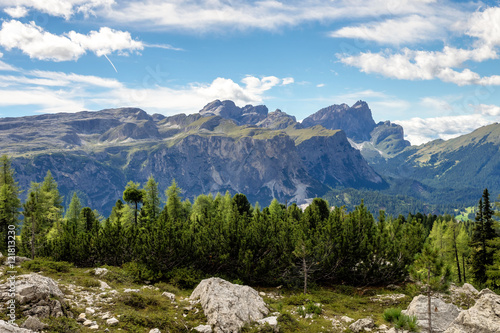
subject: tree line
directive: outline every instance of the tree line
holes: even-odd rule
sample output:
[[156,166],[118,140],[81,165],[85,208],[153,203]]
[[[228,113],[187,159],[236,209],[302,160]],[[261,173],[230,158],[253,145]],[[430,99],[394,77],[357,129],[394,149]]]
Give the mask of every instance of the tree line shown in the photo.
[[[24,203],[19,200],[20,193],[8,158],[4,155],[0,160],[0,231],[6,240],[8,225],[22,223],[18,245],[19,254],[33,258],[49,257],[54,260],[67,261],[81,267],[108,265],[127,267],[138,279],[151,281],[165,279],[181,274],[197,276],[219,276],[253,285],[303,285],[305,292],[309,283],[346,283],[352,285],[375,285],[401,282],[407,278],[416,257],[426,245],[436,249],[450,266],[457,282],[468,281],[499,287],[500,240],[486,190],[480,202],[476,221],[458,222],[450,216],[415,215],[387,217],[382,210],[376,219],[362,202],[351,211],[341,207],[331,208],[325,200],[316,197],[304,211],[295,204],[286,206],[274,199],[268,207],[252,206],[244,194],[199,195],[192,202],[182,199],[181,190],[174,181],[165,192],[167,202],[162,202],[158,185],[152,176],[142,187],[139,183],[129,182],[114,206],[109,217],[104,217],[90,207],[83,207],[76,193],[65,211],[56,183],[49,170],[43,182],[31,184]],[[5,251],[7,242],[0,244],[0,251]]]

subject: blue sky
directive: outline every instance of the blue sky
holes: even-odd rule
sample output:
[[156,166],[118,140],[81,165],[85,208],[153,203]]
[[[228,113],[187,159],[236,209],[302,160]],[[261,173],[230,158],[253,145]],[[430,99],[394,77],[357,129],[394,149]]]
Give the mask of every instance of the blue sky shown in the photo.
[[58,112],[71,112],[128,106],[140,107],[149,113],[175,114],[196,112],[213,99],[232,99],[237,105],[266,104],[271,111],[278,108],[301,119],[328,105],[346,103],[350,105],[359,100],[367,100],[376,121],[389,120],[403,125],[407,137],[414,145],[438,138],[452,138],[500,119],[500,5],[499,1],[487,2],[415,0],[402,1],[278,0],[249,1],[231,0],[155,0],[143,1],[93,0],[0,0],[0,118]]

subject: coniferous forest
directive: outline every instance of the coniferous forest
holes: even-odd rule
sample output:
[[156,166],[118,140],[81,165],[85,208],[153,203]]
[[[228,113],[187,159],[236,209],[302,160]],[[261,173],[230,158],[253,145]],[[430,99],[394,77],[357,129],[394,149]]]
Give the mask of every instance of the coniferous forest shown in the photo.
[[[146,184],[129,182],[108,217],[103,216],[91,207],[82,207],[78,196],[74,194],[68,207],[63,207],[57,184],[49,171],[42,183],[32,183],[29,189],[19,189],[8,156],[2,156],[0,162],[0,231],[4,240],[0,246],[0,252],[5,253],[13,248],[8,239],[9,225],[17,227],[15,254],[32,258],[48,257],[53,260],[70,262],[79,267],[92,267],[105,265],[125,267],[137,280],[158,281],[175,279],[187,285],[206,276],[219,276],[251,285],[274,286],[283,285],[307,289],[308,284],[384,285],[405,281],[427,256],[439,257],[444,265],[444,275],[458,283],[467,282],[496,289],[500,288],[500,232],[495,216],[499,204],[492,204],[487,189],[480,196],[475,221],[458,221],[449,215],[442,216],[417,214],[388,216],[382,211],[374,217],[362,202],[349,212],[343,207],[330,208],[327,201],[316,197],[304,211],[295,204],[286,206],[274,199],[268,207],[252,206],[244,194],[199,195],[191,202],[182,198],[182,191],[174,181],[165,192],[166,202],[161,200],[161,190],[151,176]],[[21,191],[26,191],[26,200],[22,203],[19,197]]]

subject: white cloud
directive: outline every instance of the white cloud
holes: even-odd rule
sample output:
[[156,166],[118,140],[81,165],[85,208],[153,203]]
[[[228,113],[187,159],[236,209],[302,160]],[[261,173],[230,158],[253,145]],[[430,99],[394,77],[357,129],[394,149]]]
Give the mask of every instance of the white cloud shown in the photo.
[[479,11],[473,14],[468,23],[468,28],[467,35],[478,38],[483,42],[489,45],[500,45],[500,7],[489,7],[482,11]]
[[316,87],[320,88],[325,86],[325,84],[323,83],[319,83],[321,84],[317,84]]
[[381,22],[376,22],[355,26],[344,27],[329,34],[331,37],[340,38],[350,38],[374,41],[380,43],[393,44],[412,43],[443,38],[445,30],[441,22],[437,23],[435,18],[432,19],[418,15],[411,15],[409,16],[385,20]]
[[91,15],[95,15],[95,10],[100,9],[109,8],[114,2],[114,0],[37,0],[16,0],[17,8],[23,8],[26,12],[21,17],[22,9],[8,9],[12,7],[12,0],[0,0],[0,6],[7,7],[7,8],[3,10],[13,17],[16,18],[22,17],[26,15],[28,9],[33,9],[54,16],[62,17],[68,20],[72,16],[76,13],[81,13],[86,16]]
[[496,105],[490,105],[481,104],[477,105],[468,105],[475,110],[475,112],[485,116],[500,116],[500,107]]
[[441,98],[429,97],[425,97],[420,99],[420,105],[424,107],[425,108],[431,109],[438,112],[452,111],[453,109],[449,102]]
[[479,115],[462,115],[458,116],[450,116],[431,118],[414,118],[407,120],[398,120],[394,122],[404,127],[405,139],[409,140],[414,145],[418,145],[437,139],[441,139],[446,140],[457,137],[461,135],[467,134],[480,127],[490,124],[491,121]]
[[0,89],[0,106],[4,107],[7,106],[21,106],[34,105],[40,107],[39,112],[49,113],[58,112],[75,112],[84,110],[84,105],[83,101],[80,101],[69,96],[67,91],[56,91],[45,88],[36,88],[31,87],[20,90],[6,89]]
[[500,77],[496,76],[482,77],[478,74],[466,68],[461,71],[457,71],[452,68],[462,67],[466,61],[471,61],[480,62],[491,59],[498,59],[497,51],[486,45],[480,47],[468,50],[464,49],[459,49],[447,46],[443,48],[443,51],[417,51],[404,48],[398,53],[383,52],[375,53],[368,52],[353,56],[341,54],[337,55],[341,62],[347,65],[360,68],[362,72],[379,74],[391,78],[410,80],[429,80],[437,78],[445,82],[450,82],[458,85],[483,84],[496,84],[500,83]]
[[9,50],[16,48],[20,49],[31,58],[42,60],[65,61],[76,60],[88,51],[92,51],[99,56],[106,55],[116,51],[121,52],[143,50],[142,42],[133,40],[128,32],[114,30],[103,26],[99,31],[92,31],[87,35],[85,35],[72,31],[64,35],[55,35],[45,31],[33,22],[27,24],[14,20],[3,22],[0,32],[0,45]]
[[24,7],[22,6],[19,6],[15,7],[9,7],[4,9],[5,14],[6,13],[13,18],[20,18],[24,17],[28,14],[28,10]]
[[290,0],[284,1],[272,0],[250,1],[236,0],[232,1],[220,0],[151,0],[147,1],[126,1],[117,6],[112,6],[100,11],[100,15],[105,15],[109,20],[159,29],[176,30],[180,29],[199,32],[216,31],[224,32],[237,30],[254,29],[275,30],[281,27],[294,26],[307,22],[322,22],[340,20],[348,18],[375,18],[389,15],[400,16],[421,15],[425,17],[458,17],[463,6],[447,2],[419,1],[406,0],[389,2],[381,0],[366,1],[362,0],[340,0],[333,2],[329,0]]
[[282,85],[286,85],[293,84],[294,82],[294,78],[290,77],[286,77],[288,78],[283,78],[282,83]]

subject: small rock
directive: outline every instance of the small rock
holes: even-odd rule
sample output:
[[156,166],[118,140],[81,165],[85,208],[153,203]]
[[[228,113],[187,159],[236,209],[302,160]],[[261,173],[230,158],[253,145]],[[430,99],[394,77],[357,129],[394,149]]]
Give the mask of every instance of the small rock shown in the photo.
[[155,329],[152,329],[148,332],[151,333],[161,333],[161,331],[157,328],[153,328]]
[[119,322],[116,318],[112,317],[114,318],[107,319],[106,323],[110,326],[114,326],[118,324]]
[[100,283],[100,289],[103,290],[107,289],[111,289],[111,288],[106,282],[99,280],[98,280]]
[[85,313],[81,313],[76,320],[78,320],[76,321],[82,323],[86,321],[86,315]]
[[101,319],[106,320],[110,318],[111,318],[111,314],[108,312],[104,314],[101,318]]
[[124,292],[127,293],[132,292],[136,292],[136,293],[141,291],[138,289],[125,289]]
[[89,308],[86,308],[85,312],[87,313],[85,314],[91,315],[95,314],[95,309],[90,307],[88,307]]
[[89,327],[89,328],[93,330],[98,330],[99,328],[100,327],[96,324],[94,324]]
[[94,274],[98,276],[103,276],[107,274],[108,273],[108,269],[104,268],[97,268],[94,270]]
[[266,293],[261,291],[260,293],[259,291],[259,295],[263,297],[267,296],[266,295]]
[[339,319],[342,321],[346,323],[350,323],[354,321],[355,320],[347,316],[343,316]]
[[169,292],[165,292],[161,294],[163,295],[161,296],[164,296],[168,298],[168,300],[169,298],[171,302],[175,302],[175,294]]
[[364,318],[358,320],[349,326],[349,329],[354,332],[357,333],[363,331],[367,329],[370,329],[374,327],[374,320],[371,318]]
[[193,329],[198,332],[203,333],[212,333],[212,329],[210,325],[200,325],[194,328]]
[[83,322],[83,326],[90,326],[94,324],[93,321],[86,319],[88,320],[86,320]]
[[28,316],[28,317],[24,323],[20,326],[23,328],[29,329],[36,332],[44,329],[49,325],[47,325],[43,323],[36,317]]
[[269,324],[274,331],[277,332],[279,331],[278,323],[277,318],[276,316],[271,316],[258,320],[257,322],[261,325]]

